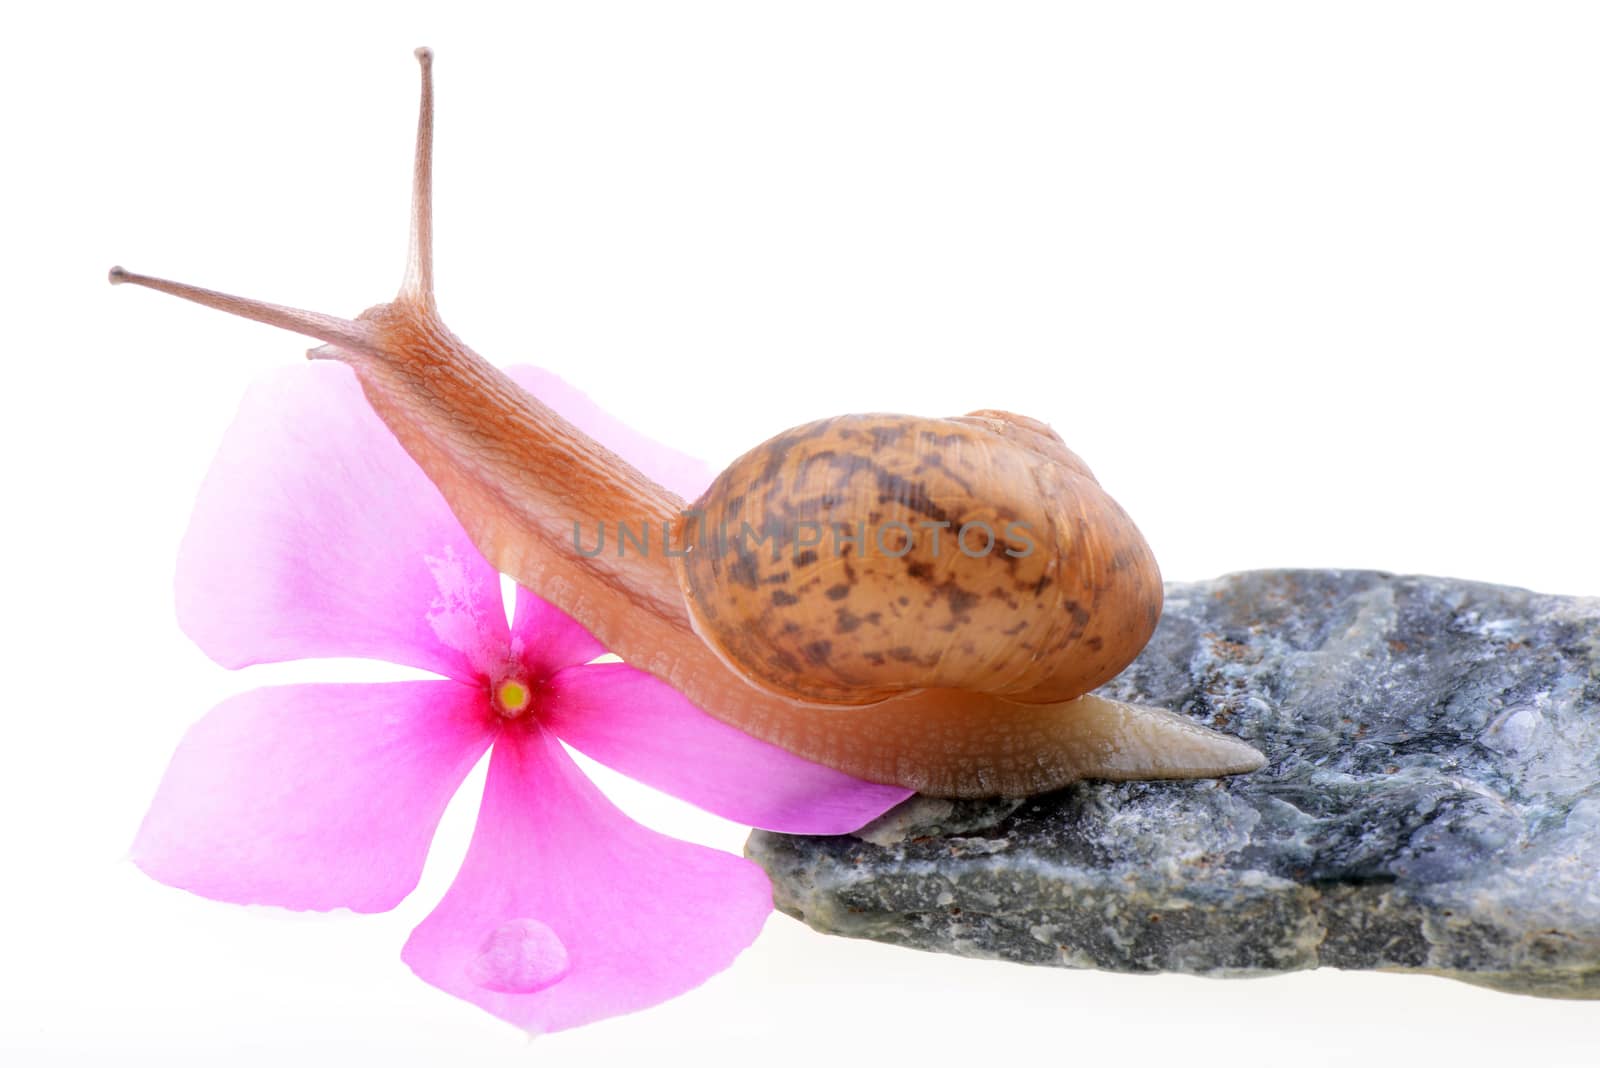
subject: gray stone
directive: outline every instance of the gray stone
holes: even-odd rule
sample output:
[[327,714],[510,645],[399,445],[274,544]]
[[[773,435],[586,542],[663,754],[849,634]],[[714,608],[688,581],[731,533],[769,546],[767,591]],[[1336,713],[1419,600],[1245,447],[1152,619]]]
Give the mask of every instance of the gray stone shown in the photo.
[[1600,997],[1600,599],[1560,597],[1463,581],[1348,571],[1263,571],[1168,587],[1166,611],[1151,646],[1102,695],[1174,709],[1254,743],[1271,761],[1263,771],[1224,780],[1079,785],[1028,799],[963,802],[916,797],[854,837],[797,837],[757,832],[746,851],[770,872],[779,908],[822,931],[971,956],[1132,972],[1174,971],[1216,976],[1256,975],[1322,966],[1429,972],[1515,992],[1560,997]]

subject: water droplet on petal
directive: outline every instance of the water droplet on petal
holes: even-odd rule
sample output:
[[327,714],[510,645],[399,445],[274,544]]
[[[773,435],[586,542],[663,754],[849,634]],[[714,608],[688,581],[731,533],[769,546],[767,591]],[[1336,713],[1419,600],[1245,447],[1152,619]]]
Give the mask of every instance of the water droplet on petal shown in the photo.
[[476,958],[468,965],[468,976],[480,987],[500,993],[531,993],[552,985],[564,977],[569,969],[569,959],[563,943],[550,927],[536,919],[518,918],[502,924],[489,935]]

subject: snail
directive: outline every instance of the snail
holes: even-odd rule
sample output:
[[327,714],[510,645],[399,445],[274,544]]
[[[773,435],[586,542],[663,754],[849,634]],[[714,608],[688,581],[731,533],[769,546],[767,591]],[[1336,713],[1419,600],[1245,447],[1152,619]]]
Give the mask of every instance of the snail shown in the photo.
[[[879,414],[826,419],[782,433],[739,458],[692,507],[595,442],[458,340],[440,321],[433,296],[431,191],[433,100],[431,52],[418,49],[422,78],[407,270],[399,295],[351,320],[252,300],[113,268],[109,280],[143,286],[321,340],[307,355],[351,365],[372,407],[437,486],[489,563],[577,619],[625,661],[670,683],[708,714],[787,750],[862,778],[942,796],[1028,795],[1088,777],[1114,780],[1204,777],[1253,771],[1265,762],[1255,748],[1172,713],[1090,695],[1132,661],[1152,635],[1163,603],[1160,571],[1136,527],[1056,434],[1040,421],[993,410],[943,420]],[[661,530],[668,541],[630,553],[585,551],[574,533],[624,525],[635,535]]]

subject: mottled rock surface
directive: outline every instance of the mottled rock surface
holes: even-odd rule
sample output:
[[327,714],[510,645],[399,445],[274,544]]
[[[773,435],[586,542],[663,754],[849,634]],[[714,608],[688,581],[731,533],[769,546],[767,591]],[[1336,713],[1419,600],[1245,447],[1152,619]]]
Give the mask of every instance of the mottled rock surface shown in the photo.
[[855,837],[795,837],[757,832],[746,849],[773,877],[779,907],[819,930],[969,956],[1133,972],[1173,971],[1220,976],[1254,975],[1322,966],[1430,972],[1526,994],[1600,998],[1600,599],[1559,597],[1455,580],[1345,571],[1266,571],[1169,586],[1165,615],[1150,647],[1103,695],[1175,709],[1255,744],[1271,761],[1261,772],[1220,781],[1083,784],[1025,800],[955,802],[916,797]]

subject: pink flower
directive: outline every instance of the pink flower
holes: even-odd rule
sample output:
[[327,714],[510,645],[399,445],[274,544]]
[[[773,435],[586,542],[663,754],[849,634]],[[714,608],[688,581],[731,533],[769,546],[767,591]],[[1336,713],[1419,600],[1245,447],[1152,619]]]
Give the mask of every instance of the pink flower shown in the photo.
[[[208,655],[228,668],[308,657],[372,657],[438,672],[438,681],[263,687],[226,700],[190,729],[175,754],[134,844],[133,858],[152,878],[211,898],[305,909],[388,910],[415,888],[436,825],[451,796],[486,749],[493,747],[482,806],[467,857],[449,892],[409,938],[401,956],[422,979],[532,1032],[553,1031],[645,1007],[690,989],[725,967],[755,938],[772,906],[764,872],[743,858],[668,838],[633,823],[608,802],[567,755],[558,738],[612,768],[739,822],[799,833],[840,833],[854,829],[906,796],[905,789],[867,784],[802,760],[714,720],[666,685],[621,663],[589,663],[604,650],[564,613],[520,589],[508,628],[497,575],[476,551],[438,493],[369,409],[352,372],[340,363],[318,362],[286,369],[250,391],[205,482],[179,559],[179,622]],[[702,465],[636,436],[550,375],[527,367],[511,373],[558,410],[666,485],[694,496],[707,479]]]

